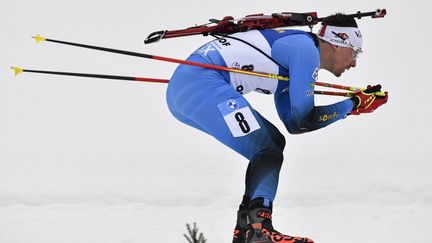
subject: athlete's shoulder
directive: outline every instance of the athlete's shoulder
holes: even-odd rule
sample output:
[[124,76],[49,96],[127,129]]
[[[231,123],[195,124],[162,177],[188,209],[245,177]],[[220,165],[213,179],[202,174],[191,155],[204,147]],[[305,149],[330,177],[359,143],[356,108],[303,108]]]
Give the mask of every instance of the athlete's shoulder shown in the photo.
[[295,34],[287,35],[277,39],[274,43],[274,44],[278,43],[279,44],[284,44],[284,45],[296,48],[311,48],[316,49],[317,47],[316,43],[312,35],[313,34],[311,34],[307,32],[302,32],[304,33],[299,33]]
[[313,34],[312,33],[300,30],[285,29],[281,29],[275,30],[276,29],[271,29],[269,30],[260,30],[261,34],[265,37],[271,46],[277,41],[281,39],[286,39],[284,40],[290,39],[294,40],[298,39],[302,40],[302,39],[306,40],[309,39],[313,41],[314,39]]
[[301,33],[288,35],[278,39],[273,43],[272,48],[272,53],[278,53],[287,55],[291,56],[292,55],[303,55],[313,59],[319,59],[319,48],[316,41],[313,36],[313,34],[306,32]]
[[306,32],[303,34],[296,34],[288,35],[278,39],[273,43],[271,52],[271,56],[287,67],[296,63],[300,63],[307,64],[311,66],[319,66],[320,57],[319,54],[319,47],[316,46],[314,39],[312,35]]

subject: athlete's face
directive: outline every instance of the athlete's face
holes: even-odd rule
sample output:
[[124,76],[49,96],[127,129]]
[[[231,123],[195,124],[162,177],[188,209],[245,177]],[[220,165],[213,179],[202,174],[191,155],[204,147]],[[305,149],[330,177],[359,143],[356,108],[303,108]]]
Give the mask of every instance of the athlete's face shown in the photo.
[[337,77],[340,77],[345,70],[349,70],[352,67],[356,67],[356,55],[352,48],[348,47],[333,46],[334,50],[334,55],[333,64],[330,71]]

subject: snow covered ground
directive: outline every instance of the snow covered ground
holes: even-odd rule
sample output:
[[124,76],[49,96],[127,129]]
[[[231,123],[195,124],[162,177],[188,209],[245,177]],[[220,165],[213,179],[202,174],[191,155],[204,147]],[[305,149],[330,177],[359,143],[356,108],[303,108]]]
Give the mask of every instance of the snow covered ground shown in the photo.
[[[275,203],[274,224],[281,232],[312,237],[317,243],[368,242],[430,242],[429,230],[432,223],[432,156],[430,99],[427,92],[432,89],[428,70],[431,51],[425,44],[430,35],[425,25],[408,22],[417,18],[419,23],[427,23],[426,1],[401,2],[377,1],[373,3],[331,0],[324,3],[239,1],[127,1],[112,3],[79,0],[73,1],[0,1],[0,24],[2,36],[0,40],[0,243],[119,243],[184,242],[185,224],[196,222],[210,243],[230,242],[238,204],[241,200],[247,161],[208,136],[178,122],[170,115],[165,103],[165,85],[40,75],[26,73],[14,78],[9,67],[17,65],[26,68],[164,78],[169,78],[176,65],[46,43],[34,44],[30,36],[40,34],[55,39],[60,39],[185,59],[192,50],[209,39],[198,36],[163,41],[150,45],[142,44],[145,35],[157,30],[181,28],[229,15],[239,17],[253,13],[269,13],[287,11],[317,11],[321,17],[337,12],[368,11],[383,7],[387,8],[388,16],[381,20],[362,19],[358,21],[365,41],[365,52],[359,59],[358,66],[337,79],[323,71],[319,74],[322,81],[361,86],[371,83],[381,83],[390,94],[389,103],[375,113],[358,117],[350,117],[325,129],[304,135],[289,135],[278,120],[271,97],[258,94],[247,94],[248,98],[258,111],[275,123],[286,136],[287,144],[278,194]],[[319,97],[316,103],[325,104],[339,99]]]

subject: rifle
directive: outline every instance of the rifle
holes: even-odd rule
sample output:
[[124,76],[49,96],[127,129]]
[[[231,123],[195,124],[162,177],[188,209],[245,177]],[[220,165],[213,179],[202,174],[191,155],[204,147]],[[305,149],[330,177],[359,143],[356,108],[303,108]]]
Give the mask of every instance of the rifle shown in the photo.
[[[283,12],[281,13],[274,13],[270,15],[258,14],[247,15],[245,18],[235,19],[231,16],[225,16],[222,20],[210,19],[208,23],[178,30],[168,30],[156,31],[148,35],[144,41],[145,44],[153,43],[162,39],[195,35],[202,34],[203,36],[212,35],[227,35],[239,32],[243,32],[251,30],[260,30],[294,26],[308,26],[312,30],[313,25],[323,22],[324,18],[319,18],[316,12],[297,13],[293,12]],[[351,17],[361,19],[362,17],[383,18],[386,14],[386,9],[377,9],[376,11],[366,12],[359,12],[347,15]]]

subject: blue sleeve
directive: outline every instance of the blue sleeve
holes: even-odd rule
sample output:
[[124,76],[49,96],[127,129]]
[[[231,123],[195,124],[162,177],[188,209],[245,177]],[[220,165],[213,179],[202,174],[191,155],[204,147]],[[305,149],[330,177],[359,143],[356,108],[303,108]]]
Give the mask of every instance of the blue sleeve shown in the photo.
[[277,111],[280,118],[290,133],[297,134],[317,130],[346,117],[347,114],[351,112],[353,105],[352,101],[349,99],[333,104],[324,106],[314,106],[314,86],[319,68],[319,51],[312,38],[304,34],[297,34],[281,38],[274,43],[272,47],[272,57],[281,64],[289,69],[290,75],[289,91],[285,92],[277,93],[274,98]]

